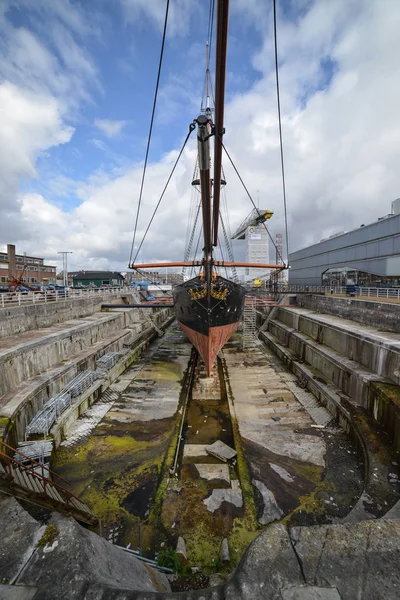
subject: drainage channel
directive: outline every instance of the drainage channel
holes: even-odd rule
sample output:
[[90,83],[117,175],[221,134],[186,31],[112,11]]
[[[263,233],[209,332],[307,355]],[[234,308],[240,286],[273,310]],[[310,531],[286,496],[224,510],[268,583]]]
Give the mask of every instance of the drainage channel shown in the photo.
[[[254,500],[250,484],[245,507],[237,459],[241,456],[240,439],[235,432],[227,394],[225,372],[222,359],[218,359],[210,377],[206,376],[203,363],[196,352],[192,362],[192,371],[189,377],[191,382],[184,397],[178,443],[161,512],[162,524],[168,543],[172,544],[178,535],[178,550],[190,557],[191,565],[212,568],[225,562],[235,563],[239,557],[238,539],[244,532],[247,542],[259,528],[255,518]],[[235,556],[230,557],[228,547]]]

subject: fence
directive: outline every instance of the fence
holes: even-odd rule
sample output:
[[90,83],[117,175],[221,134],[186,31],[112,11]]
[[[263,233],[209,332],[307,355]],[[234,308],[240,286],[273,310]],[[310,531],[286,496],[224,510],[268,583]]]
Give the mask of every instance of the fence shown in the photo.
[[[331,295],[329,294],[338,295],[350,295],[345,286],[317,286],[295,285],[278,285],[277,289],[278,293],[313,293]],[[379,298],[400,300],[400,288],[385,288],[367,287],[355,286],[354,295],[358,297],[362,297]]]
[[130,290],[126,288],[117,287],[119,288],[98,288],[80,289],[54,290],[23,292],[10,292],[0,293],[0,307],[3,308],[22,305],[55,302],[79,298],[101,297],[103,296],[120,295]]

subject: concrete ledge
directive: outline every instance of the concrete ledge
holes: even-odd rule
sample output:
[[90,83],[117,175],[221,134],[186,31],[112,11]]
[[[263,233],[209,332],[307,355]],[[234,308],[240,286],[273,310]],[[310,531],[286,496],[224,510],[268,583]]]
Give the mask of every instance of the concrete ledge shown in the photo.
[[[152,324],[147,321],[142,324],[142,331],[132,338],[132,330],[123,330],[114,335],[71,357],[61,365],[60,364],[37,377],[21,385],[17,389],[3,397],[0,412],[0,433],[8,444],[15,447],[18,441],[24,439],[26,425],[43,406],[45,402],[58,392],[81,371],[90,368],[94,369],[96,359],[108,351],[119,351],[123,345],[130,345],[133,350],[122,358],[107,374],[106,379],[101,380],[101,393],[105,390],[143,351],[157,334]],[[173,319],[168,311],[159,311],[157,318],[159,327],[167,327]],[[89,399],[91,404],[97,396]]]
[[316,342],[305,335],[279,321],[273,320],[269,322],[269,331],[284,345],[294,352],[297,357],[315,368],[325,377],[344,392],[367,409],[370,402],[371,381],[380,381],[389,384],[388,380],[366,369],[357,362],[342,356],[338,353]]
[[[347,358],[356,361],[369,370],[389,379],[396,384],[400,384],[400,341],[398,335],[391,333],[385,333],[372,326],[358,325],[343,318],[319,314],[306,309],[296,308],[280,308],[278,314],[278,320],[288,326],[308,336],[319,344],[323,344]],[[400,308],[396,318],[400,321]]]
[[109,303],[121,303],[122,296],[126,297],[134,302],[138,301],[138,295],[134,292],[127,292],[121,291],[121,294],[114,295],[107,293],[89,297],[72,298],[49,303],[28,304],[0,309],[0,339],[6,337],[41,328],[47,327],[73,319],[86,317],[100,311],[102,303],[106,301]]
[[120,314],[114,315],[103,315],[99,313],[91,317],[87,317],[84,322],[76,321],[66,323],[64,328],[50,329],[39,332],[31,339],[32,333],[22,334],[21,339],[17,337],[0,342],[0,396],[14,389],[21,383],[43,372],[82,350],[90,347],[109,336],[116,331],[124,332],[124,336],[128,333],[125,329],[124,316]]
[[311,367],[299,361],[293,352],[279,343],[270,332],[261,332],[260,337],[266,344],[299,379],[329,411],[339,423],[354,439],[363,457],[365,472],[365,481],[364,494],[357,509],[357,519],[382,517],[400,498],[396,485],[389,484],[388,475],[389,470],[399,470],[391,463],[396,462],[397,455],[388,437],[376,430],[372,418],[354,401],[343,393],[333,383],[324,383],[323,374]]
[[309,294],[311,295],[303,294],[299,300],[300,306],[319,312],[337,316],[370,326],[374,327],[379,330],[400,333],[400,304],[392,304],[389,302],[383,302],[353,298],[341,298],[328,295],[324,296]]

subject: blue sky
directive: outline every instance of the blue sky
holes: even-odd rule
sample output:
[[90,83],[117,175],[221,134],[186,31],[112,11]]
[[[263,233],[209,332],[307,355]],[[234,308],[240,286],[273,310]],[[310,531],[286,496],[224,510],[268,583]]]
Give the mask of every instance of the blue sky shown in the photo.
[[[73,251],[71,267],[126,269],[153,99],[166,0],[108,0],[78,2],[71,0],[3,0],[0,5],[0,106],[4,125],[0,137],[0,246],[13,241],[21,249],[57,262],[60,245]],[[399,51],[400,4],[395,0],[294,0],[278,0],[278,26],[283,124],[288,190],[290,246],[293,250],[340,230],[350,228],[389,212],[391,200],[400,195],[396,171],[398,162],[397,137],[400,121],[394,98],[398,97],[399,73],[396,57]],[[260,206],[275,210],[270,226],[273,234],[284,229],[277,129],[271,2],[263,0],[231,0],[227,70],[226,144],[254,197],[260,189]],[[205,42],[207,37],[209,0],[171,0],[167,37],[139,237],[156,202],[192,119],[198,115],[203,87]],[[142,257],[150,260],[182,258],[191,196],[190,182],[195,160],[195,139],[188,146]],[[227,165],[229,217],[233,228],[252,208]]]

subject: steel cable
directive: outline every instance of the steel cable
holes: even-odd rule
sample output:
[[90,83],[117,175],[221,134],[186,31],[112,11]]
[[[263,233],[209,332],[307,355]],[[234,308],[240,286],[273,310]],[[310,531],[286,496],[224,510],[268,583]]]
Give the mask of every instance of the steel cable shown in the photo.
[[155,92],[153,104],[152,113],[147,145],[144,165],[141,183],[137,210],[130,256],[129,263],[131,265],[135,241],[142,197],[145,177],[152,133],[159,86],[162,64],[165,43],[169,6],[169,0],[167,0],[163,34],[160,55],[157,79]]

